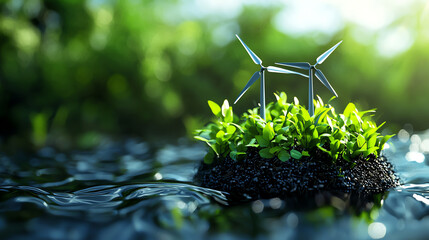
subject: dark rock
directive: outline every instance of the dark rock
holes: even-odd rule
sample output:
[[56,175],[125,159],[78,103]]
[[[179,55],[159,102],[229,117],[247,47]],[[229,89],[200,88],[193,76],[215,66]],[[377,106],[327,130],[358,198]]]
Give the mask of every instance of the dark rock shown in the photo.
[[248,195],[252,199],[264,198],[265,199],[277,197],[282,198],[307,196],[322,192],[340,193],[374,194],[382,193],[399,185],[399,179],[395,174],[393,167],[384,156],[377,158],[370,154],[369,159],[359,158],[353,161],[357,164],[353,166],[348,162],[340,159],[334,164],[322,152],[317,152],[309,157],[304,157],[299,160],[292,159],[282,163],[277,157],[266,159],[260,157],[256,148],[249,148],[245,159],[236,161],[228,157],[209,165],[201,163],[194,180],[198,185],[227,192],[238,198]]

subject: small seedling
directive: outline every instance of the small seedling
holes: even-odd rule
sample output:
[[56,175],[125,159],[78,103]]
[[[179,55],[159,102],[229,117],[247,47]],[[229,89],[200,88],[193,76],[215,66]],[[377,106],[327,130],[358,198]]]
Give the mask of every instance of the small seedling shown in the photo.
[[287,161],[292,158],[299,159],[312,156],[318,151],[324,152],[331,159],[333,164],[340,158],[351,163],[362,156],[368,159],[369,155],[379,156],[384,145],[392,135],[383,136],[377,132],[384,123],[377,126],[375,122],[370,119],[375,110],[359,111],[352,102],[348,104],[343,113],[337,114],[330,104],[331,100],[325,105],[321,98],[314,100],[315,107],[314,116],[310,115],[309,111],[299,104],[298,98],[294,98],[294,103],[288,103],[286,94],[282,92],[275,95],[277,101],[267,104],[266,121],[258,113],[258,108],[250,109],[240,117],[233,114],[233,110],[226,99],[221,107],[216,103],[209,101],[209,106],[216,118],[204,128],[196,131],[195,139],[205,142],[209,146],[209,150],[204,159],[205,163],[209,164],[215,161],[220,161],[228,156],[237,161],[244,158],[248,147],[258,148],[261,158],[271,158],[276,157],[282,161]]

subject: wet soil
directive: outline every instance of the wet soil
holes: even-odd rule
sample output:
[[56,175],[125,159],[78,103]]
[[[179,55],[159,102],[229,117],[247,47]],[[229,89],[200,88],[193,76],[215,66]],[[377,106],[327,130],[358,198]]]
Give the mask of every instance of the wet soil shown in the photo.
[[327,155],[320,151],[314,153],[309,157],[304,157],[298,160],[292,158],[288,161],[282,162],[276,157],[269,159],[260,158],[257,148],[249,148],[245,159],[237,161],[232,160],[229,156],[223,159],[219,159],[212,164],[208,165],[202,162],[193,180],[201,186],[228,192],[236,198],[257,199],[300,197],[307,197],[322,193],[326,194],[351,193],[359,195],[370,195],[384,192],[399,185],[399,180],[392,165],[384,156],[378,157],[370,154],[369,159],[359,158],[354,160],[355,165],[341,159],[333,164]]

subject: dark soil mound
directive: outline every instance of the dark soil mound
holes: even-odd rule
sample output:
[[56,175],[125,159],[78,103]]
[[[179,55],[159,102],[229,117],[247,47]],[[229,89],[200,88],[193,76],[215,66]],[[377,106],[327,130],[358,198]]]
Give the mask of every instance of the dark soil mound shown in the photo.
[[228,157],[213,164],[209,165],[201,163],[194,180],[201,186],[228,192],[239,199],[246,195],[248,199],[264,199],[277,197],[281,198],[307,196],[323,192],[370,194],[377,194],[399,185],[399,179],[395,174],[392,166],[385,157],[370,156],[369,160],[361,159],[356,159],[354,167],[348,162],[340,160],[334,165],[324,153],[318,152],[311,157],[304,157],[299,160],[292,159],[282,163],[278,158],[266,159],[260,157],[256,148],[249,148],[245,160],[235,161]]

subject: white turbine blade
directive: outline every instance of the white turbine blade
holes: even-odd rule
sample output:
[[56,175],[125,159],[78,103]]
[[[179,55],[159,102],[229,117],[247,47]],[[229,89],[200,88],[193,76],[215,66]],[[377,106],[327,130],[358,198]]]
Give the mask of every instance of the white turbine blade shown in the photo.
[[236,103],[248,89],[254,82],[260,78],[260,71],[256,71],[258,72],[255,72],[246,85],[237,98],[234,103],[235,105]]
[[281,65],[291,67],[302,69],[309,70],[311,66],[308,62],[302,62],[290,63],[286,62],[284,63],[276,63],[277,65]]
[[236,35],[236,36],[246,50],[254,62],[256,64],[260,65],[262,64],[262,60],[245,44],[237,34]]
[[326,59],[339,45],[340,44],[343,42],[341,40],[340,42],[336,44],[336,45],[332,47],[328,50],[319,56],[316,60],[317,64],[322,64]]
[[308,75],[303,74],[298,72],[293,71],[280,68],[272,66],[268,66],[267,69],[268,72],[280,73],[287,74],[295,74],[300,75],[304,77],[308,78]]
[[330,84],[322,72],[318,69],[316,69],[315,74],[316,76],[322,83],[326,87],[337,97],[339,96],[337,94]]

